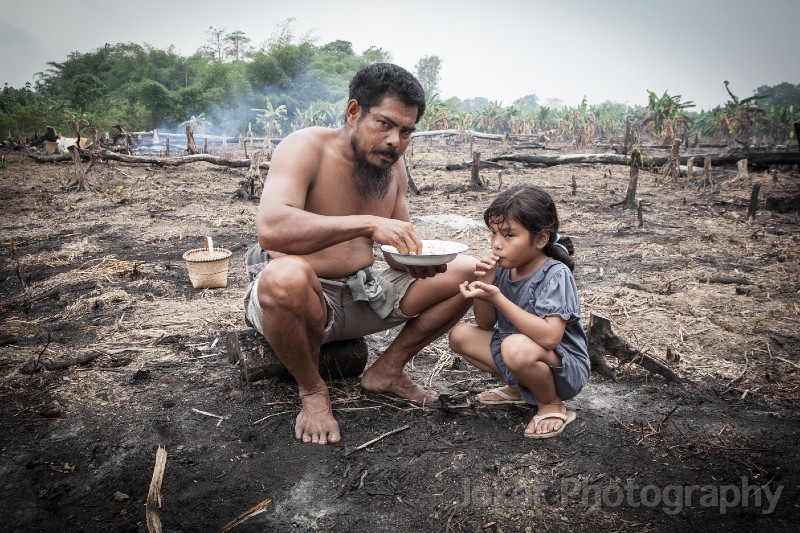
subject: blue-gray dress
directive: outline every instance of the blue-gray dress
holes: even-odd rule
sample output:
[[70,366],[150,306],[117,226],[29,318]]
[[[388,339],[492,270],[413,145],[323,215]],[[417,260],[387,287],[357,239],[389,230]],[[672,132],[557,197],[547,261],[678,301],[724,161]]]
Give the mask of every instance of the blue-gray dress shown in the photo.
[[[521,308],[539,317],[558,316],[567,322],[564,334],[560,344],[554,349],[562,363],[561,367],[551,367],[558,395],[563,401],[575,397],[589,380],[590,364],[587,345],[587,339],[582,325],[579,296],[573,275],[567,266],[559,261],[548,257],[544,264],[530,276],[525,279],[510,281],[510,270],[498,266],[496,276],[493,284],[499,288],[502,294]],[[523,400],[532,405],[537,405],[536,400],[531,391],[518,383],[504,363],[500,348],[502,342],[507,336],[520,332],[499,310],[497,316],[497,323],[494,328],[490,345],[495,364],[504,380],[512,387],[520,386]]]

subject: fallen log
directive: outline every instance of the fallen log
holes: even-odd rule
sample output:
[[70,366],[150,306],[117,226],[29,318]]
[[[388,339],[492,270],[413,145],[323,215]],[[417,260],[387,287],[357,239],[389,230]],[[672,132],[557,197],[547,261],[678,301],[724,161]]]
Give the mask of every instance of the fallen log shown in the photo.
[[[517,154],[496,156],[486,159],[491,162],[509,161],[520,162],[526,164],[544,164],[548,166],[577,163],[602,163],[609,164],[630,165],[630,158],[624,154],[602,154],[528,155]],[[751,165],[795,165],[800,164],[800,154],[792,152],[774,152],[770,153],[748,152],[738,152],[733,154],[717,155],[704,155],[682,156],[678,158],[681,165],[686,165],[690,157],[695,157],[695,165],[705,165],[705,159],[709,159],[712,166],[718,166],[734,164],[743,159],[748,159]],[[662,166],[666,164],[669,158],[660,156],[654,157],[642,155],[644,166]]]
[[503,141],[507,140],[507,136],[502,134],[490,134],[469,130],[461,131],[454,129],[448,129],[446,130],[433,130],[416,132],[412,133],[411,138],[432,137],[440,136],[447,137],[463,135],[468,138],[496,141]]
[[748,279],[743,277],[733,276],[711,276],[707,275],[705,276],[701,276],[697,278],[698,281],[704,283],[726,284],[749,285],[754,285],[754,282]]
[[[471,169],[474,165],[471,163],[456,163],[452,164],[445,165],[445,170],[454,170]],[[493,169],[501,169],[506,168],[499,163],[495,162],[488,162],[482,159],[479,163],[479,169],[486,169],[488,168]]]
[[663,363],[643,353],[638,349],[614,333],[609,319],[591,313],[587,333],[589,357],[593,370],[607,378],[611,379],[615,378],[614,370],[607,361],[606,355],[612,355],[627,363],[635,363],[652,373],[661,375],[668,381],[679,383],[682,381],[680,377]]
[[[562,164],[591,163],[630,165],[630,156],[615,154],[576,154],[554,155],[541,154],[535,155],[511,154],[492,157],[480,163],[498,163],[502,161],[520,162],[527,165],[540,166],[553,166]],[[233,168],[250,168],[250,159],[232,159],[206,154],[199,154],[174,157],[156,157],[148,155],[126,155],[104,149],[96,151],[96,155],[103,158],[132,164],[139,163],[161,166],[176,166],[197,162],[205,162]],[[679,160],[681,165],[686,165],[690,157],[694,157],[696,166],[704,165],[707,158],[713,167],[734,164],[743,159],[748,159],[751,165],[800,165],[800,152],[776,152],[768,153],[740,152],[732,155],[705,155],[681,156]],[[26,156],[40,163],[69,161],[73,159],[68,155],[45,155],[30,151]],[[668,158],[643,156],[644,166],[658,167],[667,163]],[[446,165],[447,170],[471,168],[471,163]],[[89,150],[78,150],[80,157],[87,160],[91,158]],[[258,168],[269,170],[269,162],[263,161]]]
[[[104,149],[96,151],[96,155],[105,159],[135,164],[137,163],[161,166],[179,166],[185,164],[197,162],[205,162],[233,168],[249,168],[251,164],[250,159],[233,159],[207,154],[200,154],[171,157],[157,157],[149,155],[130,155],[118,153]],[[72,160],[71,155],[46,155],[30,152],[27,156],[40,163],[68,161]],[[80,158],[88,160],[92,157],[90,151],[78,150]],[[258,167],[263,170],[269,170],[269,161],[262,161]]]
[[561,151],[561,147],[548,147],[544,145],[536,144],[517,144],[519,145],[514,145],[510,147],[512,150],[537,149],[542,150]]
[[[226,338],[228,359],[231,364],[241,364],[243,378],[250,382],[278,376],[288,375],[288,372],[264,337],[253,328],[228,332]],[[322,345],[319,360],[320,373],[324,379],[341,379],[360,376],[366,366],[368,355],[368,347],[364,337],[350,340],[336,341]]]

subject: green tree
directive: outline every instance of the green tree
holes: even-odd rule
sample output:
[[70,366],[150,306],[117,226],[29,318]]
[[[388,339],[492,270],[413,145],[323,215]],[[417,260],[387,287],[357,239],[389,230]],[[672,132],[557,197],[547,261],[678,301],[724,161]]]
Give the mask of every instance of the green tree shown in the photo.
[[754,94],[762,108],[767,109],[772,105],[780,107],[793,106],[797,109],[800,109],[800,84],[792,84],[785,81],[774,86],[770,86],[764,85],[757,88]]
[[247,37],[245,33],[241,31],[235,31],[224,36],[225,49],[224,50],[226,56],[234,60],[234,61],[243,59],[245,55],[249,50],[249,44],[251,40]]
[[529,94],[525,96],[514,101],[513,105],[517,106],[524,105],[524,108],[530,112],[535,111],[539,105],[538,102],[538,96],[535,94]]
[[387,51],[382,48],[374,46],[371,46],[362,53],[362,58],[366,64],[381,63],[392,62],[392,57],[391,53]]
[[489,103],[488,99],[484,97],[475,97],[473,98],[469,98],[461,101],[461,111],[468,113],[475,113],[480,111],[486,107]]
[[416,76],[423,88],[426,94],[431,94],[438,93],[439,88],[441,64],[441,59],[435,55],[422,57],[415,65],[415,70]]
[[220,61],[222,61],[225,54],[226,45],[225,40],[226,28],[216,28],[210,25],[206,32],[206,44],[200,48],[201,53],[213,59]]

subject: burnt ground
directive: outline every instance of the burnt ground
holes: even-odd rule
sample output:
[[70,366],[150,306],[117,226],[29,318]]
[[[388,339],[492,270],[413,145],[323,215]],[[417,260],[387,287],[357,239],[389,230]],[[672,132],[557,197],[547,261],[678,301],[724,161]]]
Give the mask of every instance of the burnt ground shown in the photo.
[[[242,327],[243,254],[254,239],[255,203],[231,197],[246,172],[202,163],[165,168],[112,162],[96,165],[89,175],[99,192],[65,191],[73,163],[37,164],[18,152],[8,152],[0,171],[2,238],[0,274],[0,531],[145,531],[145,506],[158,445],[168,451],[159,514],[165,531],[218,531],[237,515],[270,498],[267,509],[236,527],[236,531],[596,531],[794,530],[800,521],[800,414],[800,299],[798,213],[766,212],[764,198],[797,195],[800,176],[796,168],[752,169],[748,178],[735,180],[730,169],[715,170],[715,185],[703,188],[684,177],[672,182],[648,171],[640,174],[639,197],[644,200],[643,227],[636,227],[634,213],[610,205],[624,198],[628,167],[578,163],[541,169],[507,163],[502,186],[528,181],[549,189],[559,205],[563,234],[574,238],[583,312],[611,318],[615,332],[649,355],[665,362],[684,380],[679,385],[608,357],[617,368],[615,380],[593,375],[588,387],[569,404],[579,417],[560,437],[540,442],[521,435],[533,412],[528,407],[475,405],[474,393],[496,384],[455,357],[441,338],[408,365],[413,377],[457,398],[451,405],[423,408],[359,390],[357,379],[331,383],[335,412],[343,431],[342,443],[322,447],[296,443],[291,427],[299,407],[295,384],[284,377],[249,383],[227,359],[223,334]],[[474,255],[484,254],[488,238],[480,218],[498,183],[496,170],[486,170],[490,191],[468,190],[469,170],[446,171],[444,164],[469,161],[469,145],[415,140],[411,172],[423,194],[409,200],[421,237],[467,241]],[[181,255],[208,235],[233,252],[227,289],[192,289]],[[752,184],[761,183],[762,208],[754,222],[744,220]],[[368,338],[372,359],[393,336],[389,332]],[[506,145],[478,143],[485,157],[509,150]],[[739,284],[708,283],[708,276],[742,277]],[[398,429],[363,449],[358,446]],[[53,368],[83,358],[85,363]]]

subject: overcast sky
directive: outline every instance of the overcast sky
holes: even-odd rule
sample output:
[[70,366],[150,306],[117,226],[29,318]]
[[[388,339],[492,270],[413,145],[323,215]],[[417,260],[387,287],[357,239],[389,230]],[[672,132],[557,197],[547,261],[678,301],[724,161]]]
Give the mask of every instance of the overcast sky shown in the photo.
[[537,94],[540,104],[556,98],[573,107],[586,95],[589,105],[609,100],[630,105],[646,105],[648,88],[660,96],[664,91],[695,102],[699,111],[723,104],[729,99],[722,82],[729,79],[732,92],[741,98],[751,96],[757,87],[785,82],[800,84],[800,64],[796,29],[800,16],[800,0],[672,0],[664,3],[641,0],[596,1],[476,0],[405,0],[398,2],[351,0],[196,0],[192,2],[140,0],[135,1],[83,0],[28,2],[0,0],[0,82],[19,88],[46,68],[47,61],[62,62],[70,52],[88,53],[108,43],[131,42],[167,49],[172,44],[180,55],[190,55],[206,42],[208,27],[244,32],[255,46],[263,44],[282,21],[294,17],[296,34],[312,33],[318,46],[338,39],[350,41],[357,54],[374,45],[389,51],[394,62],[412,71],[417,61],[425,55],[438,55],[442,61],[440,89],[442,98],[456,96],[462,99],[482,96],[508,105],[527,94]]

